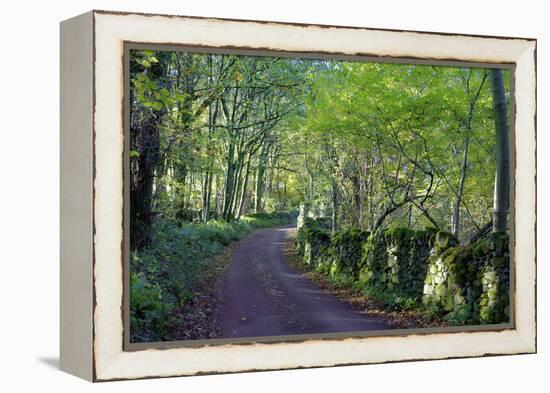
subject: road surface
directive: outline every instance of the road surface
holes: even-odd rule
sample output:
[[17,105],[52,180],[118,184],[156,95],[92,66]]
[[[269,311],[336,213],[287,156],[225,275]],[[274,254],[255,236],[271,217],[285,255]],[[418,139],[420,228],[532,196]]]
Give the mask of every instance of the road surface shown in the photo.
[[220,305],[218,309],[218,318],[223,338],[234,338],[287,335],[362,331],[386,329],[390,328],[385,320],[365,315],[322,289],[287,264],[283,252],[284,238],[292,231],[296,231],[293,226],[258,231],[241,243],[235,252],[223,277],[219,291]]

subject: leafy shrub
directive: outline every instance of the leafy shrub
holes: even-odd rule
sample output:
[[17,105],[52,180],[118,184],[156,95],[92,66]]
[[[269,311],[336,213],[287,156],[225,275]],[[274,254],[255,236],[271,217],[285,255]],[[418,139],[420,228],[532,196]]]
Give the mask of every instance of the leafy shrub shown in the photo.
[[169,293],[165,297],[161,288],[158,284],[152,284],[142,272],[137,274],[132,272],[130,286],[131,295],[130,300],[130,307],[131,313],[130,328],[132,335],[132,341],[152,341],[161,340],[169,335],[172,324],[177,322],[177,318],[174,315],[173,311],[175,307],[174,298]]
[[363,292],[368,298],[375,299],[382,302],[389,311],[412,310],[419,309],[421,305],[417,298],[412,297],[407,294],[404,294],[398,291],[390,291],[382,289],[380,286],[370,285],[363,287]]

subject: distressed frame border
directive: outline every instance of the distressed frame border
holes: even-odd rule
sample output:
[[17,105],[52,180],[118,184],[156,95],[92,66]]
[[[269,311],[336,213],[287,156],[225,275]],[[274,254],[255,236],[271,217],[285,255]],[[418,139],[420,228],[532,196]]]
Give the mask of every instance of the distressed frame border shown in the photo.
[[[325,26],[120,13],[93,11],[94,79],[94,125],[93,148],[94,182],[93,218],[94,224],[93,281],[93,380],[105,380],[325,366],[536,352],[535,279],[536,191],[535,135],[536,41],[531,39],[517,39]],[[361,57],[379,61],[450,64],[463,63],[496,65],[500,68],[515,68],[515,105],[513,127],[523,136],[514,140],[516,162],[513,185],[523,192],[512,194],[515,208],[525,213],[514,217],[514,252],[516,285],[514,327],[500,331],[442,332],[428,334],[408,333],[398,336],[341,338],[324,341],[317,337],[301,342],[280,342],[267,344],[248,339],[248,345],[233,345],[227,342],[198,348],[130,348],[123,344],[124,327],[123,318],[124,271],[123,210],[123,173],[120,158],[123,154],[124,135],[123,128],[124,106],[123,59],[126,46],[130,42],[150,45],[218,49],[278,54],[286,52],[298,57],[311,52],[318,57],[343,56],[357,59]]]
[[[300,342],[311,339],[335,339],[388,336],[404,336],[412,334],[425,334],[482,331],[500,331],[514,328],[515,306],[513,301],[515,280],[514,269],[514,255],[510,254],[510,321],[506,323],[479,325],[453,326],[437,328],[417,328],[363,331],[339,333],[325,333],[301,335],[262,336],[258,337],[181,340],[158,342],[133,343],[129,341],[130,321],[130,258],[129,254],[130,208],[130,174],[129,170],[130,110],[129,93],[130,87],[129,68],[130,50],[158,50],[170,52],[175,51],[209,54],[236,54],[250,56],[275,56],[289,58],[329,59],[343,61],[398,64],[417,64],[438,66],[499,68],[510,72],[510,108],[515,108],[514,88],[515,63],[478,63],[480,62],[425,60],[393,58],[374,58],[370,56],[358,56],[326,54],[307,52],[259,51],[251,49],[241,49],[218,47],[194,47],[183,45],[171,45],[129,42],[125,40],[123,57],[124,93],[124,121],[123,182],[124,191],[123,206],[123,272],[124,280],[123,297],[124,351],[141,350],[151,348],[162,349],[182,347],[197,347],[230,344]],[[510,110],[511,165],[509,173],[513,173],[515,166],[515,129],[514,124],[515,110]],[[512,179],[510,190],[510,198],[512,202],[510,210],[510,243],[513,244],[515,237],[515,211],[513,207],[515,184]]]

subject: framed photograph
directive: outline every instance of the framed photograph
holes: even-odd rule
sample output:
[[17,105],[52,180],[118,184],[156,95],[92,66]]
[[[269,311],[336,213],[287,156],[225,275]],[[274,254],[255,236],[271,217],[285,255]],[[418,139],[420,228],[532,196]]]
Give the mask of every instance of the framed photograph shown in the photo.
[[497,355],[534,353],[536,349],[536,39],[499,37],[96,11],[61,22],[61,369],[85,379],[99,381]]

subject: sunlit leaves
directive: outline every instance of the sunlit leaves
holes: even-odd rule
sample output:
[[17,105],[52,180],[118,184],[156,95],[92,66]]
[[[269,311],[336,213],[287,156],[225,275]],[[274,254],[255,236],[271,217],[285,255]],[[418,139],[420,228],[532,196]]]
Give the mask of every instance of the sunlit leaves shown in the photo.
[[[160,164],[155,175],[157,198],[171,210],[183,204],[196,209],[202,208],[205,179],[212,174],[217,178],[213,197],[220,204],[234,196],[225,194],[233,185],[242,189],[248,166],[249,184],[242,195],[251,202],[255,195],[258,174],[270,177],[263,198],[268,208],[295,206],[307,199],[324,209],[329,202],[332,184],[337,183],[342,205],[341,218],[343,223],[357,224],[358,205],[363,204],[363,220],[367,228],[379,213],[394,202],[409,198],[422,205],[445,228],[448,224],[463,170],[465,145],[469,141],[463,202],[468,211],[467,224],[469,229],[489,218],[494,172],[494,126],[492,118],[492,99],[487,82],[483,86],[485,70],[455,67],[357,62],[152,51],[135,51],[131,69],[132,106],[135,124],[145,128],[153,118],[160,136]],[[411,226],[423,225],[426,217],[406,203],[391,216],[406,223],[411,213]]]
[[[476,208],[490,205],[494,171],[494,135],[491,111],[492,100],[487,86],[483,84],[485,70],[450,67],[386,64],[345,63],[344,67],[335,69],[330,67],[308,76],[313,90],[306,100],[306,114],[303,120],[304,130],[312,141],[329,139],[338,150],[340,165],[347,168],[355,158],[353,151],[358,147],[367,154],[379,155],[380,163],[376,169],[383,178],[384,189],[420,194],[436,190],[437,198],[448,200],[444,204],[428,201],[444,226],[448,223],[450,202],[455,198],[461,171],[465,139],[469,136],[473,141],[470,145],[466,183],[467,202],[473,211],[470,224],[480,223],[490,216],[490,211]],[[436,183],[435,188],[427,172],[435,173]],[[347,186],[344,172],[340,178],[342,189]],[[348,146],[342,141],[351,142]]]

